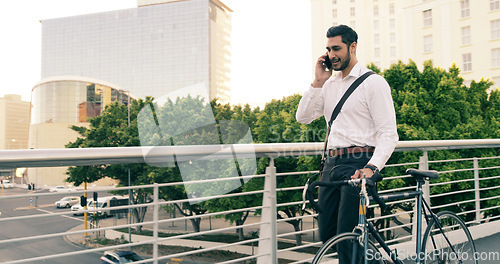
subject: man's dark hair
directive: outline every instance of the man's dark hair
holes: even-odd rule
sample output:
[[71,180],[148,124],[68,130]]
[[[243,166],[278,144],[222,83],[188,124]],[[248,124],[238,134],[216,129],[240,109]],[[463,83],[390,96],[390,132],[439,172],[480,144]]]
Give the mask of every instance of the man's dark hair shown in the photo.
[[342,42],[346,44],[349,47],[353,42],[357,42],[358,36],[356,32],[351,28],[345,25],[337,25],[339,26],[334,26],[328,29],[327,34],[327,38],[331,38],[337,36],[341,36],[342,38]]

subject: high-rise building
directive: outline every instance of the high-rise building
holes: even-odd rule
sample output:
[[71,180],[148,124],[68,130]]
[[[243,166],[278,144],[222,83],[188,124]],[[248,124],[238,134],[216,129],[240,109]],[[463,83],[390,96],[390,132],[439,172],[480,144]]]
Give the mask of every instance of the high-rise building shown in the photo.
[[[28,146],[28,134],[30,115],[30,103],[21,100],[21,95],[8,94],[1,98],[0,96],[0,150],[26,149]],[[5,179],[11,179],[13,183],[14,181],[15,170],[7,169],[9,170],[0,170],[0,178]]]
[[313,62],[325,51],[326,37],[326,32],[329,27],[340,24],[347,24],[356,30],[359,36],[359,43],[357,54],[360,61],[365,64],[373,63],[382,69],[386,69],[399,60],[406,62],[411,59],[422,69],[424,61],[432,60],[434,65],[447,69],[454,63],[459,67],[466,84],[482,78],[487,78],[495,82],[495,86],[500,86],[500,0],[478,1],[464,0],[405,0],[401,1],[391,0],[311,0]]
[[61,76],[78,76],[98,79],[116,84],[140,98],[151,96],[157,98],[176,90],[202,83],[208,88],[209,99],[217,98],[224,103],[230,100],[230,68],[231,48],[230,44],[231,28],[231,9],[218,0],[182,0],[180,1],[138,1],[138,8],[61,18],[42,20],[42,78]]
[[[56,78],[45,78],[35,85],[32,91],[32,106],[31,123],[29,131],[29,149],[43,149],[64,148],[67,143],[75,141],[79,135],[76,131],[71,130],[71,126],[78,126],[89,127],[88,118],[99,116],[108,104],[115,102],[126,105],[129,103],[129,92],[122,89],[116,85],[104,81],[76,76],[60,76]],[[66,177],[67,167],[55,167],[51,168],[28,168],[28,181],[38,186],[51,186],[63,184]],[[109,178],[96,183],[100,185],[108,185],[115,184]]]
[[21,100],[21,95],[9,94],[0,99],[0,149],[6,150],[19,149],[28,149],[28,132],[30,116],[30,103]]
[[[199,95],[206,95],[205,102],[217,98],[222,102],[228,102],[230,98],[230,61],[231,9],[218,0],[139,1],[137,8],[69,17],[42,20],[42,80],[32,89],[32,108],[29,146],[36,149],[47,148],[64,148],[70,141],[75,141],[78,135],[69,128],[73,125],[88,126],[87,119],[99,115],[107,104],[117,101],[126,103],[129,96],[140,98],[151,96],[157,98],[186,87],[205,87],[207,91],[199,91]],[[28,170],[29,180],[40,185],[50,185],[63,184],[66,168],[37,168]],[[108,181],[102,184],[113,184]]]
[[402,55],[406,58],[411,58],[420,66],[427,60],[432,60],[434,65],[447,69],[454,63],[461,69],[461,76],[465,79],[466,86],[473,80],[477,81],[483,78],[487,78],[495,82],[495,86],[500,86],[500,0],[479,1],[465,0],[453,0],[443,1],[435,0],[419,1],[415,0],[407,1],[403,8],[403,21],[404,29],[401,36],[405,41],[402,47]]

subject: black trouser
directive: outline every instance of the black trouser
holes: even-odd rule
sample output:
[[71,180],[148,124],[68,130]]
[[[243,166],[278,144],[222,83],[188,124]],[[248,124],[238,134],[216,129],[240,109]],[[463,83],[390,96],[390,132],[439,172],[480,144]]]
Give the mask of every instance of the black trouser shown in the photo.
[[[344,186],[340,187],[320,187],[319,192],[319,203],[323,212],[318,215],[320,238],[324,243],[330,238],[337,234],[345,232],[351,232],[358,222],[359,194],[358,190],[354,187],[350,186]],[[333,157],[328,157],[325,163],[322,175],[322,181],[336,181],[344,179],[348,179],[354,174],[357,169],[361,169],[367,164],[373,153],[367,152],[365,153],[357,153]]]
[[[320,237],[323,242],[325,242],[336,234],[347,232],[352,232],[354,227],[358,224],[359,218],[358,209],[359,211],[359,192],[357,188],[350,186],[343,186],[341,187],[320,187],[319,192],[319,203],[323,212],[319,214],[318,218]],[[333,157],[328,157],[325,163],[322,175],[322,181],[336,181],[350,178],[354,174],[357,169],[361,169],[367,164],[373,153],[368,152],[364,153],[357,153]],[[351,255],[346,252],[351,252],[351,245],[344,245],[345,248],[338,248],[339,256],[341,263],[349,263],[350,261],[343,261],[351,258],[345,255]]]

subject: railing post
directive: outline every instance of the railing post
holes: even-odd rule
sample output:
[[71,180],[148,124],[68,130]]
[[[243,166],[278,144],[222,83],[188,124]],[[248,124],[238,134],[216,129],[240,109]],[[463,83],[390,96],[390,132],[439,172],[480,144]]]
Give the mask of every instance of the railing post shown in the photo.
[[264,255],[257,258],[257,264],[277,264],[277,228],[276,185],[276,169],[274,165],[274,160],[271,156],[269,165],[266,170],[263,199],[263,206],[261,218],[261,224],[259,236],[263,239],[259,241],[258,255]]
[[481,218],[481,214],[480,197],[481,199],[480,192],[479,169],[478,158],[477,157],[473,159],[474,173],[474,177],[475,197],[475,208],[476,220],[479,225]]
[[154,264],[158,264],[158,241],[159,223],[158,225],[159,217],[159,190],[158,183],[154,183],[153,198],[154,209],[153,210],[153,237],[154,241],[153,250],[153,262]]

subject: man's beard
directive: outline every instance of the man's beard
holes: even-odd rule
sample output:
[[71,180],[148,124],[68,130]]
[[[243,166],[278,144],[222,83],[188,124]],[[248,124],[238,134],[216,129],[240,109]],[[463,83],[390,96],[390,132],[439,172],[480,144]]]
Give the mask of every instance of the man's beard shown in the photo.
[[345,60],[340,66],[339,68],[335,68],[332,70],[337,71],[341,71],[347,68],[350,62],[351,58],[350,53],[350,49],[348,45],[348,49],[347,56]]

